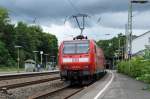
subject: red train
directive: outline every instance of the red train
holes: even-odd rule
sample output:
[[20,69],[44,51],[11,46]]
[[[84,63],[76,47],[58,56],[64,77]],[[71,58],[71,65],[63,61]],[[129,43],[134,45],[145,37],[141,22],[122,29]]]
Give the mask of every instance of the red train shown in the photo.
[[66,80],[69,81],[81,81],[81,82],[86,79],[94,79],[98,77],[104,73],[105,71],[105,60],[104,55],[102,49],[97,46],[94,40],[71,40],[69,41],[63,41],[60,46],[59,48],[58,63],[58,64],[60,68],[60,72],[61,78]]

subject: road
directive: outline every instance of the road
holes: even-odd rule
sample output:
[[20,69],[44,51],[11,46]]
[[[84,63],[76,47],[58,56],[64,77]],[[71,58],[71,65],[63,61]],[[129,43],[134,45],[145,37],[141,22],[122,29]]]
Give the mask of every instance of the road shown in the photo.
[[102,79],[97,82],[82,92],[71,98],[72,99],[150,99],[150,91],[144,90],[142,89],[147,86],[145,83],[138,81],[136,81],[136,80],[125,75],[120,74],[115,72],[116,71],[110,71],[105,78]]

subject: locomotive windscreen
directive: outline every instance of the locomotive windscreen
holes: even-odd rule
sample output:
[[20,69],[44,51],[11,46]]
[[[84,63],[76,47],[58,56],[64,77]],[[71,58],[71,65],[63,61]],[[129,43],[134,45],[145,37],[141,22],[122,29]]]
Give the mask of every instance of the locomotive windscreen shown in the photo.
[[64,49],[63,50],[64,54],[77,54],[84,53],[88,53],[89,49],[89,41],[87,40],[83,41],[65,41],[64,44]]

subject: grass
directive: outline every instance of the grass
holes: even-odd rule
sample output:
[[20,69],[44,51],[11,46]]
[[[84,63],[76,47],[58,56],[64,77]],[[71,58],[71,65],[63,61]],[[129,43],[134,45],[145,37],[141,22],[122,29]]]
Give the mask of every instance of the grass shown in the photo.
[[[8,67],[0,66],[0,72],[17,72],[18,68],[17,70],[17,67]],[[24,71],[24,68],[20,68],[19,71]]]

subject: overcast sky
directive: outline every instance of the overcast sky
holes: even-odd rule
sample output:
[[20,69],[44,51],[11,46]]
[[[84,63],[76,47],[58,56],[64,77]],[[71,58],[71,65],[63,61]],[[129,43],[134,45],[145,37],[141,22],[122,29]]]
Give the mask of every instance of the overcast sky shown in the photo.
[[[119,33],[124,33],[125,31],[125,24],[127,23],[128,17],[128,0],[0,0],[0,6],[3,7],[7,8],[9,11],[12,22],[15,23],[19,21],[23,21],[32,24],[33,20],[35,20],[36,18],[35,24],[40,25],[43,29],[45,31],[54,34],[58,37],[60,43],[63,39],[64,40],[73,38],[70,36],[80,34],[80,32],[78,28],[73,25],[74,24],[73,19],[69,19],[64,25],[64,22],[65,18],[79,13],[85,13],[87,14],[91,17],[87,19],[86,24],[87,27],[84,32],[84,35],[87,35],[88,37],[96,40],[110,38],[118,34]],[[134,4],[133,7],[133,33],[137,35],[138,35],[150,30],[150,3],[146,4]],[[99,23],[96,21],[100,18],[101,19]],[[108,33],[112,35],[107,36],[104,34],[108,34]]]

